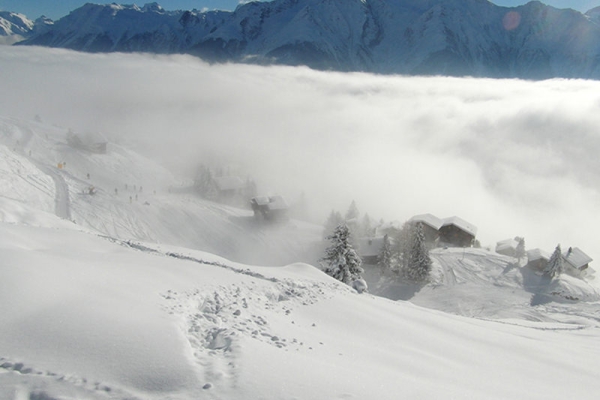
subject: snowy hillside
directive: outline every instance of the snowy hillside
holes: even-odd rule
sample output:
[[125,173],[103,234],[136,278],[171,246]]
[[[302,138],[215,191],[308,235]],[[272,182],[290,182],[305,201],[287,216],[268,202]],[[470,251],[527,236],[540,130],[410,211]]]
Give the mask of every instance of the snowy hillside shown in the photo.
[[[433,283],[416,294],[411,301],[418,305],[357,293],[308,264],[294,263],[285,266],[251,266],[226,259],[261,259],[273,265],[280,260],[307,257],[303,252],[322,235],[318,227],[296,221],[269,229],[254,226],[249,212],[204,201],[172,187],[177,178],[154,162],[121,145],[109,143],[106,154],[92,154],[65,144],[66,129],[38,122],[4,117],[0,119],[0,369],[0,399],[213,399],[286,398],[309,399],[359,398],[396,399],[399,393],[411,398],[519,398],[526,390],[528,399],[595,399],[600,389],[598,377],[598,295],[590,285],[561,278],[562,289],[588,296],[575,303],[555,294],[552,302],[534,306],[528,304],[531,295],[542,292],[534,288],[532,275],[510,266],[515,260],[480,250],[435,250]],[[223,258],[200,249],[227,256]],[[547,378],[559,374],[561,379]]]
[[254,62],[264,64],[306,65],[317,69],[429,75],[512,77],[535,79],[559,77],[600,79],[600,72],[596,60],[600,54],[600,30],[594,9],[586,15],[570,9],[557,9],[535,1],[514,8],[500,7],[488,1],[474,0],[348,0],[275,0],[271,2],[252,2],[241,5],[233,12],[166,11],[155,3],[140,7],[133,5],[101,5],[87,4],[59,20],[50,28],[36,33],[21,44],[59,47],[92,52],[122,52],[185,53],[199,56],[208,61]]
[[[21,205],[50,212],[73,221],[79,226],[113,237],[179,245],[203,250],[236,260],[266,265],[290,263],[300,259],[314,259],[311,255],[315,244],[322,236],[322,228],[308,223],[294,220],[284,224],[265,224],[255,220],[252,211],[229,207],[200,199],[190,187],[191,183],[176,177],[155,162],[117,144],[109,143],[107,154],[95,154],[69,146],[66,142],[67,129],[49,126],[33,121],[29,122],[0,117],[0,141],[3,154],[0,168],[6,177],[0,184],[6,196]],[[94,194],[88,192],[93,186]]]
[[[296,398],[301,399],[362,398],[396,399],[399,391],[412,398],[434,399],[443,397],[500,399],[515,398],[530,388],[529,399],[595,398],[600,387],[597,377],[597,324],[535,323],[500,324],[449,315],[403,303],[354,293],[308,265],[296,264],[278,268],[253,267],[237,264],[204,253],[165,246],[135,246],[66,227],[56,219],[50,228],[19,224],[0,223],[0,246],[3,262],[0,289],[0,397],[8,399],[36,398],[51,399],[198,399]],[[557,373],[562,379],[547,379]],[[564,385],[565,380],[578,385]]]

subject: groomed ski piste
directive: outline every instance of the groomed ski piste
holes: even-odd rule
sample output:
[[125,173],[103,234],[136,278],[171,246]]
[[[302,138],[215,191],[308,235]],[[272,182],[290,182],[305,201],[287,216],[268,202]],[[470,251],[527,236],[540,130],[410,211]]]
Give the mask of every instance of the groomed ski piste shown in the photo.
[[[321,227],[297,220],[271,228],[252,225],[252,212],[212,203],[172,188],[186,184],[154,162],[123,146],[109,143],[107,154],[97,155],[69,147],[65,141],[66,128],[0,116],[0,399],[77,399],[441,399],[596,399],[600,390],[600,308],[597,283],[563,276],[550,287],[541,285],[540,276],[515,264],[515,259],[480,249],[438,249],[431,252],[434,263],[432,282],[406,301],[395,301],[402,289],[373,269],[366,272],[372,292],[360,294],[322,273],[316,266],[294,261],[306,259],[322,235]],[[136,201],[130,186],[144,186]],[[536,294],[545,296],[541,303],[531,301]]]

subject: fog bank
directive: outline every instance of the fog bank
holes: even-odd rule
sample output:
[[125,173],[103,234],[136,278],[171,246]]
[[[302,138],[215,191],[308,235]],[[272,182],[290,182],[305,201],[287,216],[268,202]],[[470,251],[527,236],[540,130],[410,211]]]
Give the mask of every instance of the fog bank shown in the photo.
[[317,221],[323,221],[332,208],[344,212],[353,198],[361,211],[377,218],[403,221],[416,214],[429,212],[441,217],[456,215],[477,225],[482,244],[487,245],[509,237],[524,236],[528,248],[541,247],[551,252],[556,244],[580,247],[600,262],[600,247],[596,243],[592,228],[600,222],[599,171],[600,82],[576,80],[527,81],[433,77],[426,78],[319,72],[303,68],[232,65],[209,65],[193,57],[110,54],[83,54],[57,49],[2,47],[0,51],[0,114],[24,118],[39,115],[45,121],[78,131],[99,131],[116,142],[131,145],[177,171],[190,173],[199,162],[224,165],[234,164],[255,178],[262,193],[280,193],[292,199],[303,191]]

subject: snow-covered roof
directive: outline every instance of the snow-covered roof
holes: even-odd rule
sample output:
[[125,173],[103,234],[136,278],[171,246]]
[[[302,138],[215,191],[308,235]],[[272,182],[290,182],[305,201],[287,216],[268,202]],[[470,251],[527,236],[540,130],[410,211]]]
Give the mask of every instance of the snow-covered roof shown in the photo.
[[267,196],[258,196],[251,199],[256,204],[260,206],[263,206],[268,204],[269,202],[269,197]]
[[383,246],[383,242],[384,238],[382,237],[375,237],[373,238],[359,238],[357,241],[358,252],[362,258],[363,257],[378,256]]
[[569,248],[563,255],[563,259],[575,268],[579,269],[593,260],[593,259],[586,254],[578,248],[574,247],[575,248]]
[[259,196],[252,198],[252,202],[258,206],[267,208],[270,210],[285,210],[289,208],[288,204],[282,196],[277,195],[275,196]]
[[518,243],[515,239],[506,239],[501,241],[497,242],[495,250],[497,252],[504,250],[511,249],[516,250]]
[[237,176],[224,176],[222,177],[218,177],[214,178],[214,181],[217,186],[219,190],[231,190],[242,189],[245,185],[243,180]]
[[442,227],[445,226],[453,225],[474,236],[476,236],[477,231],[477,227],[470,223],[458,217],[455,216],[443,219],[443,222]]
[[408,222],[412,223],[416,223],[420,222],[429,226],[436,230],[438,230],[442,227],[443,223],[442,219],[439,218],[431,214],[427,213],[428,214],[422,214],[411,217]]
[[551,255],[547,252],[538,248],[536,248],[527,251],[527,256],[529,261],[534,261],[538,260],[543,259],[547,261],[550,259]]
[[267,199],[269,200],[268,206],[270,210],[284,210],[288,208],[288,206],[285,200],[282,196],[271,196]]

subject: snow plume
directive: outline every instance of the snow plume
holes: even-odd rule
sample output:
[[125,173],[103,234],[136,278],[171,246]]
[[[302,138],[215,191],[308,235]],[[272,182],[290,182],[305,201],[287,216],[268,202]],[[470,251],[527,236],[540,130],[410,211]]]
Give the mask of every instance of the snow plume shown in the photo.
[[345,210],[354,198],[360,210],[378,219],[403,221],[414,215],[428,212],[443,217],[457,215],[479,227],[479,239],[484,246],[515,235],[524,236],[529,248],[541,247],[549,252],[558,242],[584,249],[596,259],[600,258],[591,230],[600,223],[599,175],[600,127],[600,82],[575,80],[526,81],[432,77],[428,78],[318,72],[303,68],[238,65],[208,65],[193,57],[109,54],[81,54],[63,50],[13,47],[3,49],[0,58],[0,109],[5,115],[30,118],[37,114],[48,122],[79,131],[100,131],[112,140],[137,146],[176,170],[190,171],[200,162],[224,165],[234,164],[257,180],[261,194],[280,193],[291,199],[303,192],[316,214],[314,219],[321,223],[332,209]]

